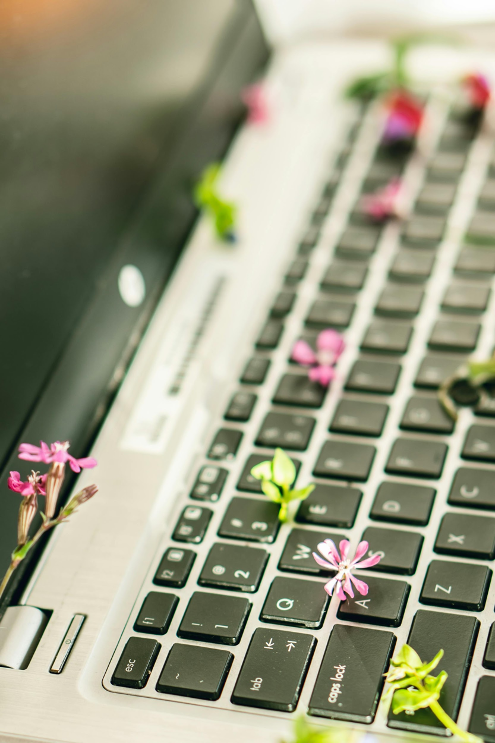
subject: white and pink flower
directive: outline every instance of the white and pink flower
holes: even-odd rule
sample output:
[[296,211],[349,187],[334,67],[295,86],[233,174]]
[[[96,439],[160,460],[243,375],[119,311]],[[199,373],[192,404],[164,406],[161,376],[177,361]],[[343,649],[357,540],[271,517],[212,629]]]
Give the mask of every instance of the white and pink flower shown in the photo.
[[380,561],[381,556],[376,554],[366,559],[362,559],[369,549],[369,542],[361,541],[357,548],[353,559],[349,558],[350,541],[342,540],[339,545],[340,549],[340,555],[333,541],[329,538],[318,544],[317,548],[321,555],[313,552],[313,557],[320,567],[338,572],[324,587],[326,592],[332,597],[335,588],[338,597],[342,600],[346,599],[346,592],[352,599],[354,596],[353,585],[363,597],[368,594],[368,585],[354,576],[353,571],[357,568],[363,569],[372,567]]

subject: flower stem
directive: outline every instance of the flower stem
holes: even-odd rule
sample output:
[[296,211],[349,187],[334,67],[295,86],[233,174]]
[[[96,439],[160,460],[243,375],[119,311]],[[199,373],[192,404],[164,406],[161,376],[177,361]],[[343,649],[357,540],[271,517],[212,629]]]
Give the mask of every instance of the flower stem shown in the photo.
[[288,503],[284,502],[282,502],[280,506],[279,515],[279,519],[282,523],[283,522],[287,521],[288,515]]
[[454,734],[468,743],[481,743],[481,739],[461,729],[449,716],[443,709],[437,701],[434,701],[429,704],[431,710],[443,725]]
[[1,600],[11,576],[18,564],[14,561],[12,561],[9,566],[6,572],[0,585],[0,600]]

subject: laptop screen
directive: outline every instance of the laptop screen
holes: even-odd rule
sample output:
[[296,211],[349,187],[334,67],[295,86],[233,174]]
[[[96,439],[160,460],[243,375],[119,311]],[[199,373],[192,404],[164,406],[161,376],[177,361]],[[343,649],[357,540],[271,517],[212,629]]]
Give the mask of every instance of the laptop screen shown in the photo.
[[[259,73],[268,53],[253,8],[247,0],[76,0],[6,0],[2,4],[0,30],[0,314],[0,462],[2,467],[0,509],[0,572],[6,568],[15,538],[19,497],[6,489],[8,470],[21,468],[15,454],[20,441],[71,439],[73,452],[81,457],[100,420],[178,256],[196,215],[190,192],[205,163],[222,155],[243,112],[238,92]],[[135,265],[144,279],[145,295],[126,303],[119,292],[118,280],[124,265]]]

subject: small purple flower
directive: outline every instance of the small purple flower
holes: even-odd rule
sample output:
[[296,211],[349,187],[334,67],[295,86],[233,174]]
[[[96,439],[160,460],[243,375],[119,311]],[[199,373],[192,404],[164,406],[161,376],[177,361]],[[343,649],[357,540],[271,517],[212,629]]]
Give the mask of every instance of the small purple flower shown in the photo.
[[361,595],[365,596],[368,592],[368,586],[365,582],[358,579],[351,573],[357,568],[369,568],[377,564],[381,559],[380,555],[375,555],[366,559],[360,559],[368,552],[369,545],[367,541],[360,541],[352,560],[348,557],[350,545],[349,540],[342,540],[339,545],[340,549],[340,555],[332,539],[329,538],[318,544],[317,549],[325,559],[313,551],[313,557],[320,567],[338,572],[324,587],[326,591],[331,597],[335,588],[338,597],[342,600],[346,599],[345,593],[354,598],[353,585]]
[[364,212],[376,222],[382,222],[391,217],[399,217],[398,202],[402,187],[401,179],[394,178],[383,188],[377,190],[373,193],[364,195],[362,202]]
[[55,462],[63,464],[68,463],[73,471],[77,473],[82,469],[95,467],[97,464],[96,460],[92,457],[77,459],[68,453],[69,441],[61,442],[59,441],[52,443],[49,448],[45,442],[41,441],[39,447],[30,444],[24,443],[19,446],[19,459],[50,464]]
[[345,342],[343,336],[337,331],[333,329],[327,329],[319,333],[316,343],[317,348],[316,353],[307,342],[301,339],[294,344],[291,355],[291,359],[301,365],[310,367],[308,374],[310,380],[319,383],[326,388],[335,376],[335,371],[334,366],[345,348]]

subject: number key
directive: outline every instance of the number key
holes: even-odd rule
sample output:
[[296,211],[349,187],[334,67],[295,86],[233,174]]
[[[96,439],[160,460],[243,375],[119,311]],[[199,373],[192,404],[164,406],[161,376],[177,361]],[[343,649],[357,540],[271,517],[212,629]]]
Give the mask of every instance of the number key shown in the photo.
[[257,592],[268,558],[268,554],[265,550],[249,547],[225,544],[215,544],[211,549],[202,571],[198,580],[199,585],[230,590],[249,592]]
[[279,505],[266,499],[261,500],[239,497],[234,497],[228,507],[219,529],[219,536],[227,538],[271,543],[275,540],[279,527]]

